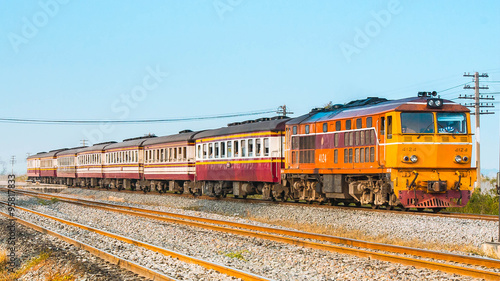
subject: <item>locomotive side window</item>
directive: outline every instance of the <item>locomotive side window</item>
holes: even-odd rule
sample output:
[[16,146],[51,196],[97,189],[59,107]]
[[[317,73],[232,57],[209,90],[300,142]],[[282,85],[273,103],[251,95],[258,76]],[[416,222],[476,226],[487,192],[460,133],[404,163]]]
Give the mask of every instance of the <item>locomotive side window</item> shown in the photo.
[[[349,145],[352,146],[353,146],[354,142],[354,132],[350,132],[348,133],[349,135]],[[352,161],[351,162],[352,164]]]
[[334,147],[338,147],[339,143],[340,133],[335,133],[334,138]]
[[306,125],[305,128],[305,134],[309,134],[310,130],[309,129],[309,125]]
[[360,144],[360,133],[361,133],[360,131],[356,131],[355,134],[355,144],[356,146]]
[[297,126],[293,126],[293,133],[291,134],[296,135],[297,133]]
[[269,138],[265,138],[264,141],[264,156],[269,156],[270,149],[270,145]]
[[372,126],[372,117],[367,117],[366,120],[366,128],[371,128]]
[[338,162],[338,151],[336,148],[334,151],[334,163],[337,164]]
[[375,162],[375,158],[374,147],[370,147],[370,162]]
[[349,162],[348,153],[348,149],[344,149],[344,163],[348,163]]
[[360,154],[359,152],[360,158],[360,163],[364,163],[365,161],[365,154],[364,150],[365,150],[364,148],[360,148]]
[[365,160],[366,162],[370,162],[370,152],[369,148],[366,148],[365,151]]
[[340,131],[341,129],[341,122],[340,121],[336,121],[335,125],[335,129],[336,131]]
[[346,126],[345,130],[346,129],[347,130],[351,130],[351,120],[346,120],[346,124],[345,122]]
[[327,123],[323,123],[323,132],[328,132],[328,124]]
[[352,163],[353,161],[353,149],[351,149],[353,148],[349,149],[349,163]]
[[349,142],[349,134],[350,133],[346,132],[344,134],[344,146],[348,146]]
[[203,158],[202,157],[202,151],[201,146],[199,143],[197,146],[197,150],[198,154],[197,152],[198,158],[199,159]]
[[361,149],[357,148],[355,150],[355,157],[354,159],[355,163],[359,163],[360,159],[360,150]]
[[256,147],[256,156],[261,156],[262,152],[262,146],[261,139],[257,139],[255,140],[256,144],[255,143]]
[[203,144],[203,159],[206,159],[207,157],[207,144]]
[[434,133],[434,118],[433,113],[428,112],[424,113],[405,112],[401,114],[401,130],[403,134],[407,134]]
[[387,137],[388,139],[392,139],[392,116],[388,116],[387,121]]
[[380,125],[381,123],[380,132],[381,135],[385,135],[385,117],[381,117],[381,120]]
[[227,144],[227,157],[231,157],[232,155],[232,141],[228,141]]
[[360,118],[356,119],[356,127],[357,129],[361,129],[362,127],[362,120],[363,119]]
[[219,144],[217,141],[214,145],[215,151],[215,158],[219,158]]

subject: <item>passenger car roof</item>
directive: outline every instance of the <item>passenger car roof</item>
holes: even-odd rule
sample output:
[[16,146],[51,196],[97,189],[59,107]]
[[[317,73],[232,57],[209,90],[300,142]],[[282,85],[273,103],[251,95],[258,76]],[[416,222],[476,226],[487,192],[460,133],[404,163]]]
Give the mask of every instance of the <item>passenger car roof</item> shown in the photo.
[[286,122],[291,119],[288,117],[281,117],[269,118],[263,118],[255,120],[246,121],[241,123],[232,123],[225,127],[209,130],[203,131],[196,135],[196,139],[200,139],[209,137],[229,135],[241,133],[253,132],[262,131],[271,131],[275,132],[284,130]]

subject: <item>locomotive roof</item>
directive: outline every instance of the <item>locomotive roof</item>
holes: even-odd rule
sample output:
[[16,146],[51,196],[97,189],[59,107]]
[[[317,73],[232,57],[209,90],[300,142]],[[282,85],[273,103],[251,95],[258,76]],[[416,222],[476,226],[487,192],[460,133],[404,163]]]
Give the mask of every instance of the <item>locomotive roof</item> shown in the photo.
[[229,126],[216,129],[209,130],[203,131],[196,135],[196,139],[206,138],[208,137],[228,135],[240,133],[254,132],[261,131],[279,131],[284,130],[286,122],[290,120],[290,117],[286,117],[278,116],[280,117],[268,118],[263,118],[252,121],[248,121],[241,123],[233,123],[229,124]]
[[181,131],[179,134],[164,136],[153,138],[146,140],[143,144],[143,146],[158,144],[163,143],[167,143],[183,141],[192,141],[194,140],[194,136],[203,131],[192,132],[192,131],[187,132]]
[[108,147],[109,145],[117,143],[118,142],[113,141],[111,142],[99,143],[92,146],[85,147],[78,150],[78,153],[81,153],[91,151],[101,151]]
[[[359,100],[351,102],[345,105],[337,105],[330,109],[314,109],[309,113],[293,119],[286,123],[289,125],[327,121],[333,119],[353,118],[360,116],[372,115],[395,110],[403,110],[404,106],[419,104],[426,104],[427,100],[425,97],[413,97],[409,98],[394,100],[390,100],[375,98],[369,98],[365,100]],[[444,104],[456,104],[454,102],[447,100],[443,100]],[[460,108],[461,111],[470,111],[466,108],[457,104]],[[371,102],[364,102],[366,101],[373,101]]]

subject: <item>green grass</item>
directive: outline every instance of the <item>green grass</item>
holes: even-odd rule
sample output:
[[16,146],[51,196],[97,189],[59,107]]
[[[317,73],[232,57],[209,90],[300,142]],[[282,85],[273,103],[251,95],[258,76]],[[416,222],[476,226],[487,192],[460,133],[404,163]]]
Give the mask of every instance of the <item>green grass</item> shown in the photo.
[[481,189],[476,189],[472,194],[470,199],[468,203],[465,207],[461,208],[454,207],[445,209],[445,211],[449,212],[464,213],[476,214],[499,215],[499,197],[496,193],[496,189],[492,189],[486,192],[482,192]]
[[219,254],[222,254],[227,257],[232,258],[236,258],[240,260],[247,261],[244,257],[243,254],[245,253],[249,253],[249,251],[247,250],[241,250],[243,251],[229,252],[219,252]]
[[43,199],[37,198],[37,203],[43,205],[51,205],[56,203],[59,202],[59,199],[54,197],[49,200],[45,200]]

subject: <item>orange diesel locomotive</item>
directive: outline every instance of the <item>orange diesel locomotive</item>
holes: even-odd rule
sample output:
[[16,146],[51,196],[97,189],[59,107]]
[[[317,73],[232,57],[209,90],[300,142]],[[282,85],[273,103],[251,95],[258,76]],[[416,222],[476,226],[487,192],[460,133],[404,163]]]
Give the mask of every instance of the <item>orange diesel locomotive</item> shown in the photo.
[[285,135],[285,166],[282,172],[282,184],[273,188],[274,198],[328,202],[353,202],[359,204],[371,204],[374,208],[384,205],[390,208],[397,206],[422,209],[430,208],[436,211],[449,206],[464,206],[468,202],[476,180],[476,173],[470,162],[472,149],[469,110],[459,104],[435,97],[436,93],[420,92],[418,97],[390,101],[379,98],[371,98],[351,102],[344,105],[335,105],[326,109],[316,109],[305,115],[291,120],[286,124]]

